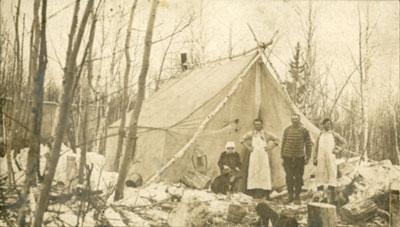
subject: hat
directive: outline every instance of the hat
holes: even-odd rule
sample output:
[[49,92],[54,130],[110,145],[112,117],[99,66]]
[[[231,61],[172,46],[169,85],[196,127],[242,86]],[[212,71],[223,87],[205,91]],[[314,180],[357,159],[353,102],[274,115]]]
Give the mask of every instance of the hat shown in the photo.
[[228,141],[226,144],[225,149],[226,147],[226,149],[231,147],[234,148],[235,148],[235,143],[232,141]]

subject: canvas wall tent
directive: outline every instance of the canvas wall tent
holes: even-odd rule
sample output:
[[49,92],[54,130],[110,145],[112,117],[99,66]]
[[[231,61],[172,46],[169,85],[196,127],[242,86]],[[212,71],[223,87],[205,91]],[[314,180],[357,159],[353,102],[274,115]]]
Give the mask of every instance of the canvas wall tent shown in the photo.
[[[252,129],[253,120],[258,117],[264,120],[264,128],[281,138],[284,130],[290,123],[290,117],[295,112],[299,113],[279,84],[267,68],[260,53],[256,51],[248,55],[215,65],[192,70],[185,75],[165,87],[144,102],[139,122],[138,140],[134,163],[130,169],[130,173],[139,173],[145,181],[155,174],[161,167],[175,156],[178,151],[188,143],[204,120],[210,117],[209,115],[218,105],[222,106],[208,122],[189,149],[161,175],[161,180],[174,182],[179,180],[186,170],[194,169],[193,156],[202,152],[207,158],[208,167],[206,174],[211,177],[215,177],[219,172],[217,161],[227,141],[235,141],[242,158],[244,150],[239,141],[241,136]],[[118,127],[121,121],[117,121],[108,128],[108,135],[117,135],[108,137],[106,147],[106,170],[113,170],[118,137]],[[273,187],[279,187],[285,184],[279,146],[270,152]],[[301,114],[303,123],[309,129],[314,138],[320,131]]]

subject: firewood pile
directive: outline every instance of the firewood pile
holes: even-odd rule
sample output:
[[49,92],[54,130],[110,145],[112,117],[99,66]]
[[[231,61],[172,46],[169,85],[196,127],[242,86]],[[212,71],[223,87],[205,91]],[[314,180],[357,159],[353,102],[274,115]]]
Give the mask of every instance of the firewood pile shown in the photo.
[[338,218],[338,222],[344,224],[348,225],[383,226],[388,226],[390,219],[390,202],[389,198],[392,184],[396,182],[400,181],[400,167],[396,165],[392,165],[389,160],[364,162],[359,163],[359,157],[346,160],[338,160],[338,186],[335,193]]

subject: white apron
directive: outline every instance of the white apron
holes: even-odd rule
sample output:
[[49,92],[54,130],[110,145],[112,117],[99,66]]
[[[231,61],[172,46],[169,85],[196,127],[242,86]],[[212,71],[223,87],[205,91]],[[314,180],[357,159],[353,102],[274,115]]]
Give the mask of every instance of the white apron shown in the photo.
[[332,151],[335,149],[335,142],[334,137],[332,132],[324,132],[320,134],[319,142],[316,173],[316,186],[325,185],[336,187],[337,179],[337,171],[336,158]]
[[248,175],[247,184],[247,189],[258,189],[271,190],[271,178],[269,162],[268,153],[264,150],[267,145],[265,141],[261,139],[259,134],[255,133],[252,138],[252,144],[253,150],[250,154],[249,163]]

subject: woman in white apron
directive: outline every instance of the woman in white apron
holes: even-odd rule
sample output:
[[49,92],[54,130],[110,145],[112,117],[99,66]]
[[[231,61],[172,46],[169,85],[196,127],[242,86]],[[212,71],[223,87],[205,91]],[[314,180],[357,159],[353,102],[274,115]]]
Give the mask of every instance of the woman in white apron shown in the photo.
[[316,143],[316,148],[314,154],[314,165],[316,165],[316,180],[317,190],[321,192],[324,190],[324,187],[327,187],[327,191],[326,191],[328,202],[329,203],[333,204],[335,199],[334,197],[335,193],[334,191],[337,185],[337,177],[336,152],[336,146],[339,145],[343,146],[347,143],[341,136],[331,130],[331,120],[326,118],[323,122],[323,130],[319,136]]
[[[254,126],[255,130],[247,133],[242,138],[242,142],[250,152],[249,158],[247,180],[247,189],[248,193],[256,197],[265,196],[268,201],[269,197],[269,194],[272,188],[271,176],[271,172],[269,162],[268,151],[273,149],[274,147],[278,146],[279,142],[278,138],[272,134],[264,130],[263,129],[263,121],[257,118],[254,122]],[[268,141],[274,141],[273,145],[268,146]],[[248,144],[251,142],[251,145]]]

